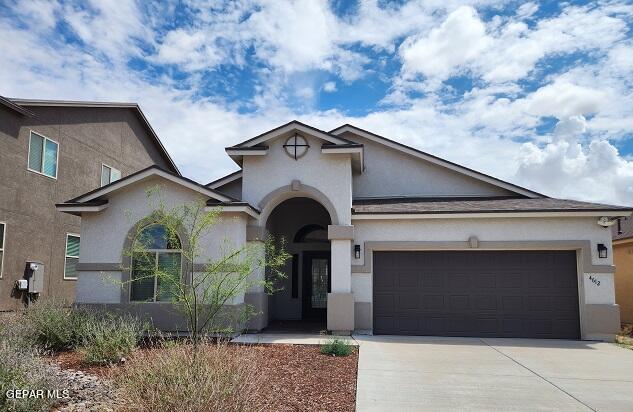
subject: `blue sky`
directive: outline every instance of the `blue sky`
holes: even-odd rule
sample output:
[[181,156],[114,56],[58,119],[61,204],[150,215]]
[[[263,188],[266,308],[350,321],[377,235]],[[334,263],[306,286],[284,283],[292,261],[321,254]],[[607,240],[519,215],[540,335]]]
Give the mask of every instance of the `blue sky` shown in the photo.
[[0,3],[0,94],[12,97],[139,102],[184,174],[204,183],[236,169],[222,149],[295,118],[327,130],[348,122],[418,148],[552,196],[633,205],[633,5],[623,1],[578,2],[458,1],[447,0],[409,1],[207,1],[137,2],[129,0],[93,1],[4,1]]

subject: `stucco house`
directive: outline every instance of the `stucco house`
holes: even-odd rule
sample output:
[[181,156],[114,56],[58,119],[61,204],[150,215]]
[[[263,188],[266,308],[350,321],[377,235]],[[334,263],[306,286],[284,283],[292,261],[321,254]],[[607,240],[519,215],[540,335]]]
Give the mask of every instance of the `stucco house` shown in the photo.
[[126,209],[141,217],[150,212],[144,189],[160,183],[167,202],[173,204],[198,198],[206,200],[209,208],[221,208],[222,219],[205,241],[209,257],[218,252],[220,240],[228,239],[236,245],[260,241],[268,233],[285,236],[291,255],[282,291],[268,297],[262,290],[250,290],[232,304],[252,304],[261,314],[249,322],[248,329],[259,331],[275,320],[323,320],[328,330],[340,333],[362,331],[380,334],[591,339],[612,339],[620,324],[619,306],[615,303],[611,232],[606,226],[616,218],[631,215],[631,208],[551,198],[415,149],[351,125],[344,125],[328,132],[294,121],[225,149],[241,170],[204,186],[154,166],[56,206],[61,211],[81,216],[82,241],[76,299],[79,303],[109,305],[147,314],[166,328],[177,328],[166,302],[161,302],[155,289],[144,295],[133,287],[125,288],[104,278],[128,279],[132,274],[121,270],[124,244],[135,223],[126,218]]

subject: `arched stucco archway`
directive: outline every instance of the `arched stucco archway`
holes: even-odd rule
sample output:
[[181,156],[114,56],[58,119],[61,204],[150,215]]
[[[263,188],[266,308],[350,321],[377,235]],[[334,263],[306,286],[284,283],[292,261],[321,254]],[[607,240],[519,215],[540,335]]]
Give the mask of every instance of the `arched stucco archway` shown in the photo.
[[293,184],[280,187],[267,194],[258,205],[261,211],[259,221],[259,226],[265,228],[269,217],[273,210],[280,204],[288,199],[300,197],[307,198],[314,200],[321,205],[328,211],[332,225],[339,225],[339,217],[333,204],[327,196],[322,192],[314,187],[297,182],[293,182]]
[[[331,218],[327,209],[313,198],[300,196],[302,197],[291,197],[280,202],[271,210],[266,219],[266,230],[276,239],[284,239],[284,248],[291,257],[283,269],[285,277],[275,280],[276,291],[268,300],[270,328],[284,330],[299,328],[306,331],[318,331],[326,329],[327,306],[327,297],[331,290],[331,246],[326,229],[331,223]],[[313,236],[303,236],[307,233],[313,234]]]

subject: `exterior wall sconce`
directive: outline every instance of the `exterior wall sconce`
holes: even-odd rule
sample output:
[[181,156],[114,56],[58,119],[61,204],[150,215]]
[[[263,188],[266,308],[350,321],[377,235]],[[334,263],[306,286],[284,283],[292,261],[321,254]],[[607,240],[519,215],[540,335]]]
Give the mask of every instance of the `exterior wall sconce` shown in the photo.
[[354,255],[356,259],[360,259],[360,255],[361,249],[360,245],[356,244],[354,246]]
[[599,258],[607,258],[608,254],[608,250],[606,246],[603,244],[598,244],[597,246],[598,254]]

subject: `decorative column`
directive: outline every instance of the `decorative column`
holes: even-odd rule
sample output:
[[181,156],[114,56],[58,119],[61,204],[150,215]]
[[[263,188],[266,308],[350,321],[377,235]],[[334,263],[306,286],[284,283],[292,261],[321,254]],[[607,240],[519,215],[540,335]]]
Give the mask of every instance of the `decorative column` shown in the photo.
[[351,289],[351,246],[354,233],[352,225],[328,225],[328,238],[331,243],[331,291],[328,295],[327,304],[327,329],[331,331],[335,334],[342,334],[349,335],[354,329],[354,299]]
[[[262,286],[256,286],[245,292],[244,297],[244,303],[251,306],[255,314],[249,319],[245,329],[255,331],[259,331],[268,326],[268,295],[265,291]],[[247,226],[246,231],[247,243],[258,249],[263,258],[265,251],[264,242],[266,238],[266,231],[263,227],[257,226]],[[265,276],[265,268],[261,267],[254,270],[251,276],[255,279],[262,280]]]

